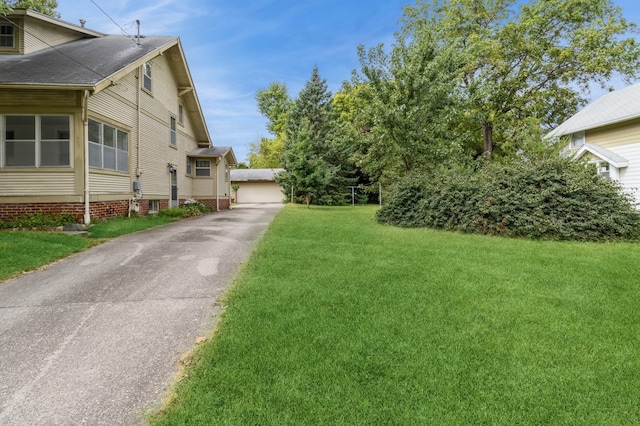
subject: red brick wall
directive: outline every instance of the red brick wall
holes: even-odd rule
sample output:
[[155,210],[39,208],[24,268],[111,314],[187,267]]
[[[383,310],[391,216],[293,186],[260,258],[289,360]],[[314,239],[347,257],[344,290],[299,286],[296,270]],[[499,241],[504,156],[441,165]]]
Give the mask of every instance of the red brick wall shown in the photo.
[[[84,203],[28,203],[0,204],[0,220],[4,220],[12,217],[21,216],[38,213],[51,214],[73,214],[79,223],[84,222]],[[90,202],[90,214],[92,219],[102,219],[120,216],[126,216],[129,212],[129,200],[120,200],[122,201],[94,202]],[[149,212],[149,200],[139,200],[140,209],[137,215],[147,215]],[[204,199],[198,201],[216,211],[216,199]],[[230,199],[219,199],[218,203],[220,210],[228,209],[230,205]],[[159,205],[160,209],[165,209],[169,207],[169,200],[159,200]],[[185,200],[179,200],[181,206]]]
[[[84,213],[84,203],[30,203],[0,204],[0,220],[7,219],[13,217],[39,213],[50,214],[73,214],[79,223],[83,223]],[[129,210],[129,203],[127,199],[123,201],[101,202],[94,202],[90,203],[90,212],[91,218],[98,219],[127,215]]]

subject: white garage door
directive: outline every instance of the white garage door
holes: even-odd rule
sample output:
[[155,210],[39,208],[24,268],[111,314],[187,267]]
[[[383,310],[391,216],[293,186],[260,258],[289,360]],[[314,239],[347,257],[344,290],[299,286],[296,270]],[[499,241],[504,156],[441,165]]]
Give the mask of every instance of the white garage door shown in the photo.
[[238,182],[240,187],[237,192],[237,198],[236,202],[240,204],[245,203],[281,203],[284,197],[279,185],[274,182]]

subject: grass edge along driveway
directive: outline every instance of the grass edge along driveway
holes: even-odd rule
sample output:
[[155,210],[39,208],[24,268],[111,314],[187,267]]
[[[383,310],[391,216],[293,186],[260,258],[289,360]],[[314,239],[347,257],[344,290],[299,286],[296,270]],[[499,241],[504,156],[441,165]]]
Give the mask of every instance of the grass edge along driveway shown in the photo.
[[424,229],[399,229],[374,223],[374,207],[306,208],[287,206],[275,219],[224,300],[226,307],[214,337],[195,351],[193,363],[173,391],[171,404],[151,420],[153,425],[204,424],[318,425],[323,424],[582,424],[640,424],[640,337],[639,244],[595,244],[528,241],[455,234]]

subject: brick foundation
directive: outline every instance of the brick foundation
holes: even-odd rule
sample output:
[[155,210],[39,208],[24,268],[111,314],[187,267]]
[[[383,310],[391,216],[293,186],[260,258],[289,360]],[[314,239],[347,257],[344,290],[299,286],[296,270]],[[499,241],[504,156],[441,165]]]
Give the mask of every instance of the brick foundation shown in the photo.
[[[78,223],[83,223],[84,219],[84,203],[26,203],[0,204],[0,220],[5,220],[10,218],[39,213],[48,214],[72,214],[76,219]],[[105,219],[115,217],[128,215],[129,211],[129,200],[121,200],[119,201],[97,202],[90,202],[90,214],[92,219]],[[143,199],[139,201],[139,208],[138,215],[149,215],[149,200]],[[207,199],[198,201],[216,211],[216,199]],[[230,204],[228,199],[221,199],[218,201],[220,210],[228,209]],[[160,210],[169,208],[169,200],[159,200],[159,206]],[[181,206],[185,200],[179,200]]]

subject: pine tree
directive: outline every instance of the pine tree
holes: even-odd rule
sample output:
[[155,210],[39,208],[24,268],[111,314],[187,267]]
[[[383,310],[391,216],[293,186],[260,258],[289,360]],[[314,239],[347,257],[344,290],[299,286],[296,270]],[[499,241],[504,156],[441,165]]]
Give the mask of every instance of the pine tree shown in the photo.
[[295,101],[287,120],[287,135],[283,153],[285,172],[281,173],[278,180],[285,194],[290,195],[292,187],[295,197],[303,197],[307,206],[312,202],[319,204],[333,204],[342,203],[352,181],[349,177],[348,157],[339,147],[339,140],[336,136],[337,120],[333,110],[332,95],[325,80],[321,79],[316,66],[309,80]]

